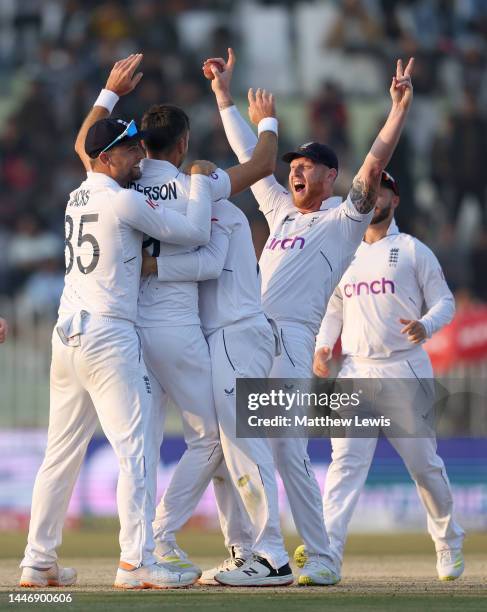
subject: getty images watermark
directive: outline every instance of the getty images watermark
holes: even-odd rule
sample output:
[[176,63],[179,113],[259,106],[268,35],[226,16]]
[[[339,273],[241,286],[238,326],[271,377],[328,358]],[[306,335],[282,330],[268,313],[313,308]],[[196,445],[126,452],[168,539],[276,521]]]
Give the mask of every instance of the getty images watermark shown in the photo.
[[[258,411],[263,408],[275,408],[284,411],[273,416],[260,416],[256,413],[249,415],[247,419],[249,427],[290,427],[303,428],[351,426],[360,427],[391,427],[391,419],[382,415],[377,417],[361,416],[358,412],[352,416],[339,416],[338,410],[346,408],[359,408],[362,390],[350,393],[343,392],[319,393],[314,392],[290,391],[272,389],[268,393],[263,392],[249,393],[247,403],[248,411]],[[311,406],[330,409],[336,414],[319,414],[311,415],[306,412]],[[286,412],[292,415],[286,417]]]
[[312,379],[237,379],[237,437],[375,437],[379,435],[390,437],[434,437],[437,433],[437,421],[440,410],[451,397],[451,392],[446,386],[433,379],[338,379],[334,380]]

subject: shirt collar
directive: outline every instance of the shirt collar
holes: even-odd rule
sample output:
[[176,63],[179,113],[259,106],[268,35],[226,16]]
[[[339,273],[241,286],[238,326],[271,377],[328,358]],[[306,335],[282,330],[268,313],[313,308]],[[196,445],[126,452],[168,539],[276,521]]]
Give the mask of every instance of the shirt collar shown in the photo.
[[399,229],[394,218],[395,217],[393,217],[388,229],[387,234],[387,235],[400,234]]
[[153,176],[163,174],[170,174],[175,177],[179,174],[179,170],[175,165],[170,162],[166,160],[161,160],[144,158],[141,163],[141,169],[144,176]]
[[87,178],[86,180],[90,185],[103,186],[109,187],[113,189],[122,189],[123,187],[117,182],[114,179],[103,173],[88,171],[87,174]]

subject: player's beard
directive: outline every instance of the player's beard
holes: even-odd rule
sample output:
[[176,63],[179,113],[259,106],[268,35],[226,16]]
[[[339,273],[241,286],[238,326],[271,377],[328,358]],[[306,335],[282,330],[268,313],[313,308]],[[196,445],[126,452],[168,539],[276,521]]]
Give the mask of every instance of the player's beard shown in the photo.
[[391,202],[387,207],[380,210],[375,214],[370,222],[370,225],[374,225],[382,222],[386,220],[389,216],[392,206]]
[[140,179],[142,174],[141,170],[139,166],[135,167],[134,166],[131,170],[129,180],[126,182],[133,181]]
[[323,199],[322,195],[323,187],[321,182],[314,182],[312,183],[307,183],[307,187],[304,195],[302,197],[291,188],[291,194],[293,198],[293,202],[296,207],[297,208],[304,211],[315,210],[318,202],[320,206]]

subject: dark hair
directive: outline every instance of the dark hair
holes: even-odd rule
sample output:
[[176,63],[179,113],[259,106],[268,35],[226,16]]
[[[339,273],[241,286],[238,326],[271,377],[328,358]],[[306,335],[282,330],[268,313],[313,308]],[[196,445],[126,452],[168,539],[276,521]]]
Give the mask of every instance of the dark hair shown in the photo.
[[148,151],[154,153],[166,152],[174,147],[178,140],[189,130],[190,126],[189,116],[180,108],[174,105],[168,104],[152,105],[144,114],[142,118],[141,128],[144,132],[144,141]]

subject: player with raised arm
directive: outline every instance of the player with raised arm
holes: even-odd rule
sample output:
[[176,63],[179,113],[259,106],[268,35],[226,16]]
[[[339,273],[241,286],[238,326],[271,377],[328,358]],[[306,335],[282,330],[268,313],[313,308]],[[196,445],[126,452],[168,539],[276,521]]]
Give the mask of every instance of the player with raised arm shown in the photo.
[[[188,446],[158,507],[154,526],[158,559],[200,573],[176,544],[175,534],[189,518],[224,455],[230,470],[231,478],[249,512],[249,538],[246,546],[234,550],[237,568],[254,552],[265,565],[257,577],[251,573],[252,584],[277,585],[289,584],[293,579],[280,532],[276,485],[270,448],[263,441],[235,441],[234,428],[235,410],[228,410],[235,397],[225,397],[224,408],[220,396],[224,391],[220,384],[217,396],[218,420],[213,399],[211,364],[221,357],[221,350],[211,350],[211,363],[207,340],[201,330],[198,312],[198,286],[199,274],[180,279],[159,280],[153,274],[142,282],[139,298],[138,324],[147,365],[156,381],[154,395],[157,416],[154,423],[156,446],[160,446],[164,421],[163,402],[157,391],[164,389],[182,411],[185,439]],[[259,116],[259,142],[251,158],[246,163],[211,174],[213,206],[211,247],[232,253],[229,266],[225,266],[226,281],[221,284],[213,311],[214,324],[205,326],[213,331],[246,319],[246,324],[237,332],[255,340],[251,349],[256,358],[243,369],[241,374],[267,376],[271,329],[260,307],[260,282],[248,225],[244,214],[223,199],[273,172],[277,150],[277,125],[272,94],[260,93],[253,97],[252,107]],[[147,157],[142,164],[142,176],[129,185],[154,202],[184,212],[187,200],[188,176],[178,169],[187,153],[190,121],[182,109],[167,104],[151,106],[142,119]],[[81,128],[76,145],[78,153],[82,150],[84,134],[94,116],[109,115],[119,95],[132,91],[129,84],[137,81],[136,69],[142,57],[133,57],[116,64],[101,95]],[[177,257],[191,254],[191,249],[151,240],[146,250],[153,254]],[[217,361],[217,372],[227,371]],[[234,389],[234,383],[226,382],[226,389]],[[255,495],[260,499],[262,507],[255,503]],[[82,157],[86,168],[90,161]],[[227,333],[236,336],[231,327]],[[232,350],[239,353],[238,345]]]
[[50,412],[47,449],[34,486],[28,542],[22,562],[21,587],[71,586],[76,580],[76,570],[58,567],[56,549],[60,545],[65,514],[87,447],[99,421],[118,458],[120,470],[117,489],[121,555],[114,586],[126,589],[183,587],[194,582],[195,574],[171,571],[155,561],[152,525],[155,505],[157,459],[151,439],[152,421],[151,389],[135,326],[144,233],[165,241],[196,246],[209,241],[211,204],[210,168],[193,167],[190,199],[186,215],[154,205],[143,195],[121,186],[139,177],[143,152],[135,123],[103,118],[92,125],[86,134],[85,151],[92,163],[86,181],[70,194],[65,216],[66,277],[57,320],[52,338],[52,358],[50,378]]
[[[394,221],[394,212],[399,203],[399,189],[392,176],[384,171],[373,218],[352,263],[343,276],[330,301],[318,335],[314,360],[314,373],[321,377],[328,377],[328,362],[337,339],[341,336],[342,350],[345,358],[338,376],[348,378],[413,379],[409,389],[419,386],[418,393],[422,394],[433,374],[430,360],[421,343],[452,320],[455,308],[454,301],[436,257],[423,243],[407,234],[400,233]],[[462,551],[464,532],[454,519],[452,496],[443,461],[436,453],[435,437],[392,437],[388,439],[403,460],[416,485],[418,493],[428,515],[428,529],[437,550],[437,570],[440,580],[453,580],[461,575],[464,567]],[[341,566],[348,525],[368,474],[377,443],[377,437],[332,438],[332,461],[328,470],[323,500],[325,521],[336,563]],[[417,410],[417,397],[408,402],[409,391],[407,387],[404,394],[398,388],[396,409],[404,413]],[[427,311],[421,311],[424,303]]]
[[[290,163],[289,190],[279,185],[273,175],[253,185],[252,190],[269,225],[270,235],[259,262],[262,273],[262,296],[264,311],[277,322],[283,347],[282,355],[275,359],[270,376],[277,378],[311,378],[315,340],[328,300],[359,245],[372,216],[382,172],[392,156],[405,122],[412,99],[411,75],[414,63],[412,58],[404,70],[400,59],[390,89],[392,104],[389,115],[353,181],[346,201],[333,197],[333,186],[339,169],[336,154],[327,145],[310,142],[283,156],[283,160]],[[299,578],[300,584],[335,584],[339,579],[338,570],[334,565],[324,524],[320,490],[309,462],[306,438],[273,438],[272,442],[274,457],[288,496],[295,524],[307,550],[307,561]],[[230,84],[235,62],[234,52],[230,49],[227,63],[221,58],[211,58],[205,62],[204,71],[214,73],[211,85],[216,97],[228,141],[240,161],[244,162],[251,154],[255,145],[255,136],[236,108],[231,97]],[[224,488],[220,488],[219,505],[230,506],[223,494]],[[229,488],[227,497],[233,495]]]

